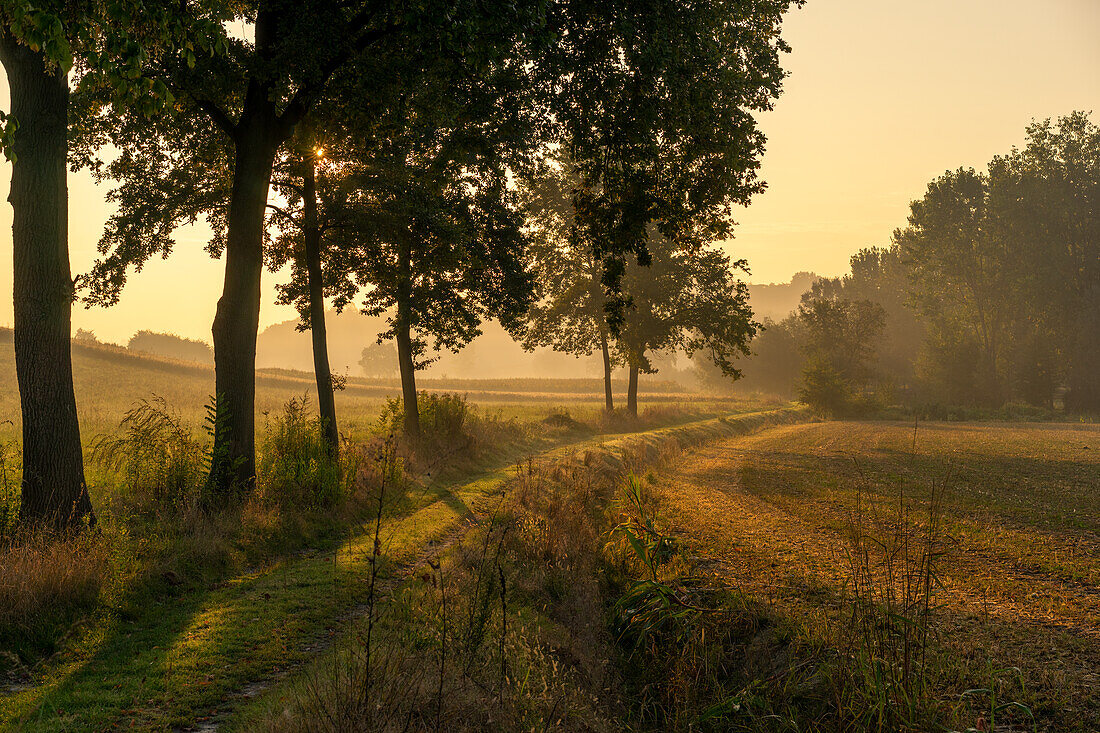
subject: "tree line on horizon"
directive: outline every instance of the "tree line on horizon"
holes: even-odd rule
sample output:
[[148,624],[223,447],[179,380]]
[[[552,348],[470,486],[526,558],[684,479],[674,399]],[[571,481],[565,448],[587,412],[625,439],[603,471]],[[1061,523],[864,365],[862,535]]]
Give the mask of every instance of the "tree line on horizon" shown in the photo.
[[[397,343],[407,435],[419,434],[415,371],[429,363],[428,348],[460,350],[491,317],[517,336],[568,351],[590,349],[594,332],[606,359],[630,367],[632,411],[638,374],[653,370],[651,351],[674,347],[707,354],[719,370],[731,375],[755,328],[734,263],[711,245],[731,232],[730,213],[764,187],[756,175],[765,142],[752,114],[770,108],[781,91],[782,17],[798,0],[687,2],[680,0],[454,0],[186,2],[149,4],[132,0],[0,2],[0,56],[11,86],[11,110],[1,118],[0,144],[12,164],[15,348],[23,427],[22,522],[70,529],[95,522],[84,474],[72,376],[70,335],[72,302],[110,306],[148,259],[170,255],[177,227],[204,219],[215,232],[207,251],[225,262],[223,289],[212,328],[216,387],[207,491],[217,504],[251,493],[256,477],[255,362],[262,273],[289,265],[292,277],[278,297],[297,306],[303,327],[312,333],[320,410],[332,458],[339,446],[324,319],[325,300],[389,319],[379,338]],[[90,170],[117,208],[106,227],[92,271],[72,279],[68,254],[67,168]],[[588,336],[578,337],[568,319],[546,314],[569,299],[557,267],[580,267]]]
[[1100,129],[1084,111],[1028,125],[1025,145],[993,158],[984,172],[966,168],[948,171],[930,183],[923,197],[911,203],[907,226],[896,230],[888,246],[863,248],[851,257],[851,273],[840,278],[818,279],[803,296],[799,310],[777,323],[769,323],[753,345],[754,355],[746,366],[745,386],[797,396],[831,414],[846,414],[898,403],[935,412],[954,407],[998,408],[1008,403],[1022,403],[1050,410],[1058,403],[1066,412],[1100,414]]

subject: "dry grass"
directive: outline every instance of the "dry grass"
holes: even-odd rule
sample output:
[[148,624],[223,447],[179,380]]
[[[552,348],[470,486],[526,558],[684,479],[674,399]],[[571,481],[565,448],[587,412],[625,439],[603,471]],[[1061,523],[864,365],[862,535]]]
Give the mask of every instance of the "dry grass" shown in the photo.
[[991,710],[1010,701],[1024,706],[1001,710],[1001,722],[1031,727],[1026,707],[1044,730],[1100,730],[1100,723],[1100,551],[1096,486],[1100,486],[1100,431],[1094,426],[921,425],[915,435],[912,424],[830,422],[783,427],[753,436],[720,442],[694,452],[681,469],[662,476],[657,490],[672,529],[722,577],[748,597],[759,599],[806,638],[844,647],[853,578],[849,552],[853,513],[861,500],[869,515],[891,516],[900,495],[914,510],[901,526],[869,522],[862,528],[878,547],[889,547],[891,536],[921,537],[932,483],[953,476],[943,497],[942,531],[946,542],[929,608],[931,697],[945,720],[959,728],[990,726]]
[[[0,547],[0,650],[5,650],[5,658],[0,658],[0,672],[6,671],[19,683],[27,673],[20,659],[52,651],[52,641],[71,621],[73,617],[94,607],[107,576],[109,561],[107,547],[101,536],[91,533],[75,537],[56,537],[40,533],[21,533]],[[44,642],[47,648],[34,648]]]

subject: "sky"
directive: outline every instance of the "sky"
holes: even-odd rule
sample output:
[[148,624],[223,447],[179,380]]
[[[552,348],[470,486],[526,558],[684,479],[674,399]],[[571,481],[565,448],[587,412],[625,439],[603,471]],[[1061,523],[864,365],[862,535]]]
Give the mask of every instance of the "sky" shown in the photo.
[[[784,36],[794,49],[783,61],[790,74],[775,109],[758,117],[769,142],[760,172],[769,188],[736,214],[735,240],[723,244],[732,256],[748,259],[753,283],[784,282],[801,270],[833,277],[845,273],[850,255],[864,246],[888,244],[892,230],[904,224],[910,201],[921,196],[928,182],[949,168],[982,167],[994,156],[1022,143],[1028,122],[1084,109],[1100,122],[1100,0],[809,0],[785,20]],[[202,250],[210,232],[198,225],[177,232],[175,253],[167,260],[154,260],[130,279],[119,304],[109,309],[75,307],[72,327],[93,330],[101,340],[125,343],[137,329],[164,331],[208,341],[222,282],[222,265]],[[85,174],[70,175],[70,246],[73,274],[86,271],[96,259],[96,244],[111,210],[101,189]],[[11,207],[0,201],[0,325],[11,325]],[[266,274],[260,328],[295,317],[293,308],[274,306],[274,284],[283,278]],[[10,164],[0,166],[0,190],[8,190]],[[7,110],[7,79],[1,79],[0,102]]]

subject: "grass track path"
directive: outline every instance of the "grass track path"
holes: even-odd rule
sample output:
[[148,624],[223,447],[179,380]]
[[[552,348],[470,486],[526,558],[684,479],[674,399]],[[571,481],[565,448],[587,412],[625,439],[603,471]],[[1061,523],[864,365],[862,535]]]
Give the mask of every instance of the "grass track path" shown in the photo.
[[[323,635],[335,635],[337,625],[365,596],[374,527],[364,525],[334,552],[290,557],[210,588],[160,600],[129,621],[115,615],[108,624],[96,626],[49,666],[35,686],[0,698],[0,730],[59,731],[152,730],[190,729],[224,713],[227,703],[244,688],[277,677],[311,657],[324,646]],[[491,508],[514,473],[516,455],[474,480],[436,488],[438,498],[408,515],[382,520],[383,562],[391,576],[423,555],[425,548],[453,534],[457,536],[468,519]],[[541,459],[673,436],[690,443],[726,435],[731,421],[724,417],[639,433],[599,436],[543,451]],[[757,422],[753,414],[729,416],[750,430]],[[778,414],[795,420],[803,413],[783,410],[758,415]]]

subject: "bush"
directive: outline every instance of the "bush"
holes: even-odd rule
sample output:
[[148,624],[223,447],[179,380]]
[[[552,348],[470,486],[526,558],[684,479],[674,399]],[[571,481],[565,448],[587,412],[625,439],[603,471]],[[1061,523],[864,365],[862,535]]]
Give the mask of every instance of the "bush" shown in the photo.
[[849,411],[852,400],[852,391],[850,386],[837,369],[825,360],[821,359],[811,358],[806,364],[803,370],[801,383],[798,388],[798,398],[816,413],[828,416],[842,415]]
[[[418,409],[420,421],[422,443],[434,447],[457,447],[468,443],[470,439],[467,428],[471,412],[465,396],[452,393],[432,393],[423,391],[418,394]],[[397,397],[389,400],[381,415],[381,422],[384,430],[393,433],[399,433],[403,428],[405,415],[403,401]]]
[[99,465],[119,473],[129,498],[140,508],[155,514],[168,513],[181,514],[198,508],[201,504],[206,472],[206,449],[204,443],[196,439],[179,414],[163,398],[154,395],[150,400],[143,399],[128,411],[121,422],[122,435],[118,437],[102,435],[93,440],[91,458]]
[[320,419],[312,415],[308,396],[287,401],[282,415],[269,420],[260,449],[257,479],[265,495],[279,502],[304,501],[317,506],[332,506],[347,494],[348,483],[356,474],[349,462],[348,451],[343,451],[344,459],[334,460],[329,456]]

